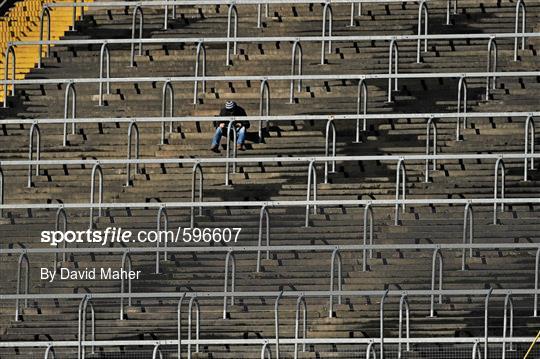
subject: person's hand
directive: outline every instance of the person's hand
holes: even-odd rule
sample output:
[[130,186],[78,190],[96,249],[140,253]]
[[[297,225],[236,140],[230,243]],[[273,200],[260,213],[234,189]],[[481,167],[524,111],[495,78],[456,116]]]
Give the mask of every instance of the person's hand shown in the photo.
[[225,122],[224,124],[223,122],[219,124],[219,126],[222,130],[225,126]]

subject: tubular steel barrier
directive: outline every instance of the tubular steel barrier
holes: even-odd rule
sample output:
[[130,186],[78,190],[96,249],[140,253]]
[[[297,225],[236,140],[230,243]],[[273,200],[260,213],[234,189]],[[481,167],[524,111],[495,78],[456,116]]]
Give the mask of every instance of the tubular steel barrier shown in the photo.
[[400,158],[397,163],[396,172],[395,198],[396,199],[395,210],[395,225],[398,225],[399,221],[399,204],[400,190],[401,188],[402,206],[402,212],[405,213],[405,206],[404,202],[406,198],[406,170],[404,162],[405,160],[404,158]]
[[[437,126],[434,118],[430,118],[427,122],[426,127],[426,140],[425,151],[426,155],[430,155],[430,145],[431,129],[433,133],[432,148],[431,154],[435,156],[437,155]],[[426,158],[425,165],[425,182],[428,183],[429,181],[429,168],[430,160]],[[437,163],[436,159],[431,160],[433,172],[437,170]]]
[[398,333],[400,341],[398,344],[398,359],[401,359],[402,355],[402,344],[401,340],[402,336],[403,320],[403,308],[405,305],[406,326],[405,324],[406,330],[406,339],[407,337],[406,346],[406,351],[409,352],[410,350],[410,341],[409,343],[410,335],[410,318],[409,313],[410,313],[408,300],[407,299],[407,294],[403,294],[400,299],[399,308],[399,326]]
[[[109,42],[105,41],[102,45],[100,51],[100,68],[99,77],[101,81],[104,78],[111,78],[110,71],[111,73],[110,66],[110,57]],[[98,106],[104,106],[103,99],[103,82],[100,81],[99,86],[99,99]],[[106,81],[106,94],[110,94],[110,87],[111,83]],[[105,60],[105,70],[103,63]]]
[[[399,50],[398,45],[395,39],[392,39],[389,46],[389,63],[388,74],[390,75],[394,74],[398,74],[399,60]],[[392,102],[392,78],[388,77],[388,103]],[[398,79],[394,77],[394,86],[393,91],[398,91]],[[394,66],[391,65],[394,60]]]
[[355,143],[360,143],[360,119],[361,105],[362,103],[363,115],[364,117],[361,119],[363,120],[362,131],[365,132],[367,131],[367,120],[366,118],[368,106],[368,90],[366,82],[362,79],[358,82],[357,105],[357,113],[358,117],[356,120],[356,134]]
[[[497,159],[495,166],[494,183],[494,199],[496,200],[498,197],[499,185],[498,187],[499,173],[500,171],[501,175],[501,189],[500,191],[501,197],[499,198],[504,199],[505,197],[505,185],[506,179],[505,181],[506,176],[505,174],[506,170],[504,162],[502,157]],[[498,204],[494,203],[493,212],[493,224],[496,225],[497,223],[497,205]],[[504,204],[501,204],[500,212],[504,212]]]
[[[201,203],[203,202],[204,180],[204,176],[202,167],[200,163],[194,163],[192,170],[192,175],[191,198],[191,202],[195,202],[196,183],[197,179],[197,173],[199,176],[199,195],[198,202]],[[190,220],[191,228],[194,228],[194,207],[191,207],[190,214]],[[203,214],[203,210],[202,205],[199,205],[198,210],[199,214],[197,215],[202,216]]]
[[[30,130],[28,150],[28,158],[31,162],[33,158],[34,146],[34,132],[36,135],[36,160],[38,161],[40,160],[41,142],[41,134],[40,129],[37,123],[32,123]],[[32,164],[28,164],[28,178],[27,187],[29,188],[33,186],[32,179]],[[39,163],[36,163],[35,174],[39,177]],[[4,184],[2,181],[2,185]]]
[[526,8],[524,0],[518,0],[516,4],[515,23],[515,28],[514,51],[514,61],[518,61],[518,40],[519,22],[520,14],[522,19],[521,24],[521,50],[524,50],[525,48],[526,37],[524,36],[526,25]]
[[279,302],[282,297],[283,297],[284,291],[280,291],[277,295],[274,304],[274,310],[275,338],[276,358],[279,359],[280,355],[280,349],[279,345],[280,345],[279,324]]
[[[458,85],[457,111],[458,114],[467,114],[467,106],[468,94],[467,96],[468,88],[466,78],[462,76],[459,80]],[[460,129],[460,125],[462,118],[458,116],[456,126],[456,141],[461,141]],[[463,117],[463,129],[467,129],[467,117]]]
[[[336,126],[333,118],[330,118],[327,122],[326,126],[325,135],[325,157],[335,157],[336,155],[336,139],[337,135]],[[324,183],[328,183],[328,175],[329,171],[328,167],[329,167],[328,161],[324,161]],[[331,161],[332,166],[330,172],[331,173],[336,173],[336,161]],[[330,156],[330,135],[332,139],[331,149],[332,155]]]
[[[528,116],[525,123],[525,144],[524,153],[525,155],[530,154],[535,154],[535,139],[536,135],[535,128],[535,124],[534,120],[532,116]],[[524,181],[528,181],[528,163],[529,159],[525,157],[524,164]],[[530,158],[530,169],[534,171],[534,162],[535,164],[534,158]],[[528,149],[530,144],[530,150]],[[530,135],[530,140],[529,138]]]
[[[103,171],[101,166],[99,162],[96,162],[92,168],[91,177],[90,202],[90,204],[94,204],[95,200],[95,180],[96,172],[99,176],[99,187],[98,208],[98,216],[101,217],[102,213],[102,209],[101,204],[103,203],[104,191],[104,186]],[[89,207],[89,214],[90,220],[89,227],[90,231],[94,226],[94,217],[93,215],[94,207]]]
[[[199,78],[199,67],[201,67],[202,77],[204,78],[206,75],[206,59],[207,55],[206,48],[202,40],[198,42],[196,50],[196,56],[195,71],[194,76]],[[193,104],[196,105],[198,101],[198,81],[195,81],[194,86],[194,93]],[[202,90],[203,94],[206,93],[206,81],[203,79],[201,82],[202,86]],[[202,65],[199,65],[201,61],[200,58],[202,53]]]
[[136,5],[133,11],[132,19],[131,38],[132,42],[131,43],[130,64],[131,68],[135,66],[135,57],[134,53],[135,49],[135,43],[136,25],[137,15],[139,15],[139,30],[138,53],[141,57],[143,53],[143,43],[139,40],[142,40],[143,36],[144,26],[144,16],[143,11],[141,5]]
[[[59,231],[60,229],[60,218],[64,219],[63,220],[63,232],[66,232],[68,227],[67,215],[65,210],[63,209],[65,208],[58,208],[57,213],[56,211],[55,226],[55,231]],[[55,270],[58,266],[57,264],[58,258],[58,253],[55,253],[54,264],[54,266]],[[62,261],[66,263],[66,252],[62,252]],[[64,249],[67,248],[67,243],[68,242],[64,241],[63,246]]]
[[[418,16],[418,29],[417,34],[420,36],[422,33],[422,19],[423,19],[424,29],[424,35],[428,35],[429,21],[428,8],[426,0],[421,0],[419,5]],[[421,40],[422,39],[418,38],[417,43],[417,63],[421,63],[422,59],[421,58]],[[428,52],[428,39],[427,36],[424,40],[424,52]],[[423,14],[423,18],[422,17]]]
[[[487,59],[487,72],[497,72],[498,58],[498,49],[496,39],[492,37],[488,42]],[[486,79],[486,101],[489,100],[490,94],[490,88],[496,89],[497,85],[497,80],[495,76],[491,77],[488,76]]]
[[[304,296],[300,295],[297,300],[296,304],[295,319],[295,339],[298,340],[299,338],[299,321],[300,309],[302,305],[303,310],[302,329],[303,337],[304,341],[307,337],[307,305]],[[294,359],[298,359],[298,343],[295,343],[294,348]],[[302,351],[306,353],[306,346],[305,341],[302,345]]]
[[489,310],[489,301],[493,292],[493,288],[490,288],[487,293],[485,297],[485,305],[484,326],[484,358],[489,358],[488,355],[488,347],[489,335],[488,328],[489,330],[488,324],[489,314],[488,316]]
[[[439,272],[439,291],[442,291],[443,285],[443,257],[440,248],[437,245],[433,253],[432,262],[431,285],[431,291],[435,290],[435,275],[437,264],[438,262]],[[434,295],[431,295],[430,300],[430,317],[434,317]],[[438,298],[439,304],[442,304],[442,296],[440,293]]]
[[[334,276],[336,264],[336,259],[338,263],[337,268],[338,275],[337,273],[337,291],[342,291],[342,258],[338,248],[337,248],[332,251],[331,261],[330,280],[330,292],[334,291]],[[329,318],[334,318],[333,305],[333,294],[330,294],[329,299]],[[342,299],[341,295],[338,295],[338,304],[342,304]]]
[[[164,119],[166,117],[167,109],[167,94],[169,97],[169,113],[168,117],[172,119],[174,117],[175,108],[174,105],[174,89],[172,84],[170,81],[166,81],[163,85],[162,92],[162,99],[161,114]],[[162,121],[161,126],[161,144],[165,144],[165,121]],[[173,131],[173,121],[171,120],[169,123],[169,132],[172,133]]]
[[[192,320],[193,304],[195,304],[196,313],[195,326],[196,336],[196,340],[199,341],[200,337],[200,306],[196,295],[190,298],[188,306],[188,341],[187,339],[188,345],[188,358],[192,357],[191,341],[192,331]],[[195,352],[198,353],[199,351],[199,345],[198,341],[195,345]]]
[[261,359],[272,359],[268,341],[265,341],[263,344],[261,351]]
[[387,288],[382,295],[380,302],[380,359],[384,359],[384,339],[385,341],[384,332],[384,307],[385,301],[388,296],[389,291]]
[[[268,82],[266,78],[263,78],[260,85],[259,108],[259,117],[267,116],[266,117],[270,116],[270,87]],[[258,134],[260,142],[264,142],[264,134],[262,128],[262,122],[260,119],[259,124],[259,132]],[[267,126],[268,120],[265,123],[265,129]]]
[[[231,39],[231,20],[233,12],[234,14],[234,25],[233,29],[234,33],[233,48],[233,54],[237,56],[237,43],[236,39],[238,35],[238,12],[235,3],[231,3],[228,10],[227,31],[227,39]],[[230,56],[230,41],[227,41],[226,46],[226,66],[231,65]]]
[[[140,153],[140,134],[138,126],[136,121],[132,121],[128,127],[128,131],[127,135],[128,139],[127,144],[127,154],[126,171],[127,175],[126,182],[125,186],[128,187],[132,185],[130,180],[131,176],[131,164],[130,160],[132,159],[132,138],[135,133],[135,159],[139,159]],[[139,165],[137,162],[135,165],[135,174],[139,174]]]
[[[69,104],[70,94],[71,96],[71,116],[74,121],[76,118],[76,106],[77,96],[75,87],[73,83],[68,83],[65,90],[64,103],[64,118],[67,120],[68,116]],[[63,126],[63,146],[65,147],[67,144],[67,122]],[[72,134],[76,134],[76,124],[73,120],[72,125]]]
[[[51,16],[48,4],[47,6],[43,6],[40,16],[39,37],[40,41],[43,41],[44,22],[45,16],[47,19],[47,41],[51,41]],[[40,42],[38,50],[38,64],[37,68],[41,68],[42,64],[42,54],[43,50],[42,49],[43,46]],[[51,45],[47,43],[46,52],[46,56],[48,57],[50,53],[50,49]]]
[[[121,261],[121,269],[126,271],[126,262],[127,264],[127,270],[130,271],[132,270],[132,261],[129,248],[127,251],[123,253]],[[128,286],[128,306],[132,306],[132,297],[131,299],[132,288],[131,277],[127,278],[128,283],[127,288]],[[124,320],[124,296],[120,296],[120,320]],[[120,292],[122,295],[125,294],[125,280],[123,276],[121,279],[121,287]]]
[[[292,45],[291,64],[291,76],[299,75],[300,76],[302,75],[303,65],[302,58],[303,60],[303,52],[302,47],[300,41],[296,40]],[[290,80],[290,104],[294,103],[294,80]],[[302,86],[302,79],[297,81],[298,92],[301,92]],[[295,73],[296,61],[297,55],[298,53],[298,74]]]
[[50,346],[47,346],[44,356],[44,359],[56,359],[56,356],[55,351],[52,345],[48,345]]
[[[91,314],[91,342],[95,341],[95,312],[93,304],[91,302],[91,295],[86,295],[81,301],[79,305],[78,312],[78,340],[79,344],[78,349],[78,359],[84,359],[86,355],[86,346],[82,345],[83,341],[86,341],[86,332],[87,310],[88,305],[90,306]],[[91,345],[92,354],[95,354],[95,346]]]
[[[26,270],[25,271],[25,277],[24,292],[27,296],[29,293],[29,289],[30,275],[29,277],[30,267],[29,260],[27,254],[24,252],[20,254],[18,261],[17,270],[16,295],[20,295],[21,291],[21,278],[23,262],[24,262]],[[20,311],[19,298],[17,298],[15,304],[15,322],[19,321]],[[28,298],[24,298],[24,308],[28,307]]]
[[[161,229],[161,220],[163,217],[163,229],[165,232],[168,231],[168,227],[169,219],[168,214],[165,207],[163,206],[159,208],[157,218],[157,232],[160,233]],[[160,252],[156,250],[156,258],[155,273],[158,274],[160,273]],[[167,245],[167,240],[164,243],[164,260],[166,261],[168,260]],[[157,240],[156,243],[156,247],[158,248],[161,241]]]
[[[229,262],[231,269],[231,283],[230,288],[231,286],[230,293],[232,294],[230,297],[230,305],[234,306],[235,279],[236,277],[236,259],[234,255],[232,248],[226,255],[225,260],[225,264],[224,287],[224,293],[228,293],[229,271]],[[223,301],[223,319],[228,319],[227,302],[227,296],[224,296]]]
[[451,4],[453,1],[453,10],[452,14],[457,16],[457,12],[458,0],[447,0],[446,15],[446,25],[451,25],[450,20],[451,14],[450,7],[451,9]]
[[331,41],[332,34],[333,12],[330,1],[324,4],[323,11],[322,36],[323,40],[321,43],[321,65],[325,65],[325,43],[327,24],[328,19],[328,53],[331,54],[332,52],[332,39]]
[[[373,245],[374,223],[373,209],[370,203],[367,203],[364,209],[363,235],[363,245],[365,246],[367,245],[368,223],[369,218],[369,239],[370,237],[369,245]],[[362,256],[362,271],[367,271],[367,252],[364,248]],[[371,248],[369,251],[369,259],[373,258],[373,252]]]
[[[473,245],[474,237],[474,212],[471,203],[467,203],[464,210],[463,227],[463,244],[467,244],[467,232],[468,236],[469,244]],[[465,248],[462,251],[462,268],[463,272],[466,268]],[[474,249],[470,248],[469,253],[469,257],[472,258],[473,254],[473,250]]]
[[[270,218],[268,210],[266,206],[262,206],[260,211],[259,220],[258,243],[259,248],[262,246],[263,228],[264,219],[266,219],[265,224],[266,222],[265,238],[266,236],[266,246],[269,247],[270,245]],[[261,264],[261,252],[259,249],[257,252],[257,263],[256,272],[259,273]],[[268,249],[266,252],[266,259],[269,260],[270,258],[270,252]]]
[[[509,338],[512,339],[513,335],[513,329],[514,315],[513,317],[514,310],[514,306],[513,301],[511,296],[512,294],[510,289],[505,297],[504,302],[503,326],[503,332],[502,355],[502,359],[506,359],[506,349],[507,327],[507,315],[509,309],[509,324],[508,322],[509,330]],[[509,346],[509,351],[513,351],[513,344],[510,339]]]

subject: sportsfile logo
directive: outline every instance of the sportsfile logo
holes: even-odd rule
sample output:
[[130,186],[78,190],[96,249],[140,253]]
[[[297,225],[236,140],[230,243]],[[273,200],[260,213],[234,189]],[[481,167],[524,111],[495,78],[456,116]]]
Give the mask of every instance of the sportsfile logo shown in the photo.
[[121,243],[125,244],[130,243],[176,243],[180,242],[189,243],[216,243],[225,242],[223,243],[237,242],[242,229],[237,227],[231,228],[199,228],[179,227],[175,230],[164,230],[138,231],[135,235],[132,231],[124,230],[120,227],[108,227],[104,230],[68,231],[41,231],[41,242],[50,244],[50,246],[57,246],[62,243],[87,243],[100,244],[104,246],[108,243]]

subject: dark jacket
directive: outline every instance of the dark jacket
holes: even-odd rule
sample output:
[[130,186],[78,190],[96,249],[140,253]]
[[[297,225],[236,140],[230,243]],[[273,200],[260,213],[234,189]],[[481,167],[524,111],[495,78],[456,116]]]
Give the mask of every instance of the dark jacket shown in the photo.
[[[235,117],[243,117],[247,116],[246,111],[241,106],[237,105],[232,109],[230,110],[223,107],[220,111],[220,112],[219,116],[226,117],[224,116]],[[247,130],[250,126],[250,125],[249,121],[236,121],[236,123],[241,123]],[[224,121],[225,124],[228,125],[228,121]]]

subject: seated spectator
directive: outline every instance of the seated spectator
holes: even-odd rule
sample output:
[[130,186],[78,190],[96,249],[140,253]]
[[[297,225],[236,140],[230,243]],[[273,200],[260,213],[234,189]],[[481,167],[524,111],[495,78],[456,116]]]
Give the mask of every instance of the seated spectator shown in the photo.
[[[249,121],[235,121],[233,124],[235,130],[237,134],[237,138],[236,145],[238,150],[244,151],[245,149],[244,145],[246,136],[246,132],[250,125]],[[227,101],[224,106],[221,110],[219,116],[226,117],[224,116],[235,117],[243,117],[247,115],[244,109],[233,101]],[[216,128],[214,136],[212,140],[211,151],[219,153],[219,147],[223,134],[226,130],[227,125],[228,127],[228,122],[220,122]]]

